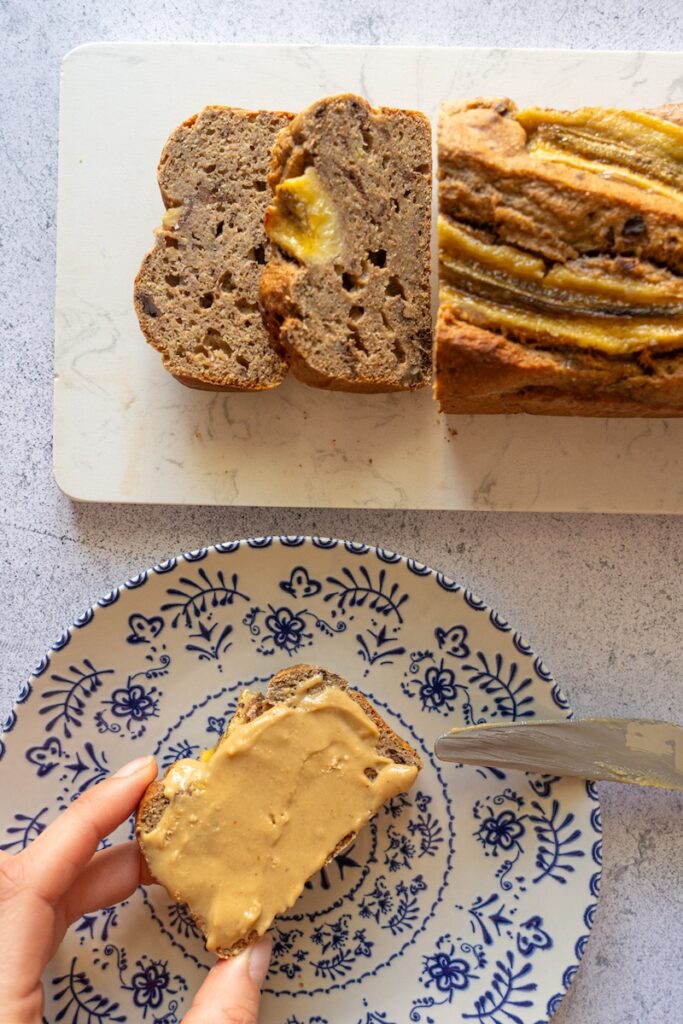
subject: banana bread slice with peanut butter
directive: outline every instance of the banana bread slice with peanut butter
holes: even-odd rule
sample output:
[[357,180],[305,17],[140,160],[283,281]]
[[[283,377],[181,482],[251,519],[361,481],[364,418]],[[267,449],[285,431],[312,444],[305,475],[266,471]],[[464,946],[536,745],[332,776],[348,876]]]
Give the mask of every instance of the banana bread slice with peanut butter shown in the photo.
[[266,216],[266,231],[275,248],[262,277],[260,294],[273,340],[287,352],[294,374],[303,382],[327,389],[372,392],[408,390],[421,387],[430,380],[432,337],[430,290],[431,131],[428,119],[418,112],[386,108],[374,109],[360,96],[343,95],[323,99],[295,117],[276,137],[270,179],[275,194]]
[[266,179],[275,135],[289,121],[291,114],[209,106],[174,130],[162,151],[157,178],[166,209],[154,248],[145,258],[135,281],[134,300],[139,322],[147,341],[160,352],[165,368],[183,384],[196,388],[221,391],[263,390],[279,385],[287,372],[287,361],[272,343],[263,324],[257,289],[269,248],[262,221],[270,198]]
[[439,124],[439,196],[440,304],[435,350],[435,392],[445,413],[527,413],[603,416],[683,416],[683,106],[670,105],[651,112],[588,107],[573,111],[532,108],[521,110],[505,98],[444,105]]
[[346,680],[318,666],[298,665],[277,673],[270,681],[265,695],[244,691],[233,718],[216,747],[196,760],[181,760],[170,767],[163,779],[151,783],[140,804],[136,818],[136,836],[151,873],[175,900],[185,902],[206,939],[207,948],[225,958],[236,954],[267,931],[276,916],[295,904],[308,879],[349,845],[358,831],[386,800],[409,789],[423,764],[418,754],[389,727],[364,696],[350,689]]

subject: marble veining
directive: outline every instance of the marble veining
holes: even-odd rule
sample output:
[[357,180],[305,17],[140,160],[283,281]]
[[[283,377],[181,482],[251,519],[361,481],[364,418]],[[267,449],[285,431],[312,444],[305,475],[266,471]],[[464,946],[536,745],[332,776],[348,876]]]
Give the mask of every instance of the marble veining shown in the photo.
[[[362,540],[409,554],[462,580],[517,624],[549,661],[579,714],[680,716],[683,657],[680,641],[683,545],[679,519],[670,516],[521,514],[357,509],[296,509],[144,506],[70,503],[51,481],[52,329],[55,240],[59,62],[73,46],[90,39],[218,40],[338,43],[426,44],[683,49],[680,0],[662,0],[645,8],[640,0],[587,0],[580,4],[549,0],[455,0],[447,6],[440,0],[364,0],[301,0],[295,5],[269,0],[240,5],[204,0],[181,6],[171,0],[148,0],[143,14],[131,5],[63,0],[41,5],[9,0],[0,6],[3,103],[0,112],[0,177],[12,204],[1,233],[0,286],[2,365],[3,456],[0,460],[0,535],[3,539],[4,620],[0,636],[0,705],[5,715],[30,670],[64,626],[110,587],[153,562],[212,541],[269,533],[313,533]],[[682,795],[599,784],[606,844],[600,909],[579,971],[552,1024],[669,1024],[683,1001],[680,842]],[[144,188],[149,217],[136,244],[144,249],[160,208],[152,175]],[[446,67],[439,78],[444,90],[452,76]]]
[[163,371],[158,355],[144,343],[132,307],[132,281],[163,210],[154,173],[166,135],[184,118],[209,102],[297,109],[321,95],[346,90],[362,91],[373,103],[420,107],[435,119],[441,100],[476,94],[511,94],[519,103],[654,105],[683,99],[680,57],[675,54],[395,47],[246,46],[182,44],[96,44],[75,49],[63,61],[58,222],[54,467],[58,485],[73,498],[95,501],[377,508],[683,512],[683,420],[601,420],[523,417],[441,417],[429,393],[371,396],[326,393],[307,388],[291,378],[274,393],[220,396],[184,389]]

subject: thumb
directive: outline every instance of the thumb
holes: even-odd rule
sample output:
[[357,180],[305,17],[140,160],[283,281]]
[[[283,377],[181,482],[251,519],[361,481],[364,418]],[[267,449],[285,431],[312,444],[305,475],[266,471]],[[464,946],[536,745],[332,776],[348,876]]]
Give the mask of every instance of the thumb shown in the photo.
[[188,1014],[183,1018],[183,1024],[257,1024],[260,1001],[260,990],[268,971],[273,941],[268,937],[264,937],[235,958],[220,961],[213,967],[196,995]]
[[92,858],[100,841],[125,820],[133,811],[156,774],[157,766],[152,755],[139,758],[120,768],[116,774],[87,790],[53,821],[38,838],[33,841],[21,855],[30,871],[31,882],[49,902],[54,902],[73,885]]

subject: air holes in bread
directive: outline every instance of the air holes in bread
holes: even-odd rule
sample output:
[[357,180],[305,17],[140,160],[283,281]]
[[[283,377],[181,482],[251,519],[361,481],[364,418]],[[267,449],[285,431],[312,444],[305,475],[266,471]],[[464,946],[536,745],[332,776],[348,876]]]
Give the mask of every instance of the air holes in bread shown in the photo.
[[146,293],[142,293],[140,296],[140,301],[143,312],[149,316],[154,318],[159,315],[159,310],[152,299],[150,295]]
[[[400,391],[427,383],[430,370],[429,353],[421,351],[418,332],[431,326],[429,283],[429,235],[431,203],[431,175],[416,174],[415,168],[430,166],[431,138],[427,118],[410,112],[373,110],[359,97],[342,96],[319,102],[300,114],[282,133],[271,168],[272,181],[282,184],[303,175],[312,155],[315,171],[339,214],[340,242],[326,258],[292,261],[275,241],[259,292],[269,333],[289,354],[294,375],[308,384],[344,391]],[[404,355],[400,368],[391,346],[394,335],[399,337]],[[291,186],[292,197],[309,195],[301,182]],[[415,364],[415,379],[404,381],[404,368]],[[385,295],[392,274],[401,279]],[[396,295],[410,302],[409,317]],[[382,306],[386,306],[389,324],[381,322]],[[315,189],[309,198],[299,200],[304,207],[315,199]],[[405,189],[412,189],[410,199],[403,199]]]
[[367,355],[369,354],[368,349],[361,336],[358,330],[355,326],[351,325],[347,340],[352,348]]
[[406,357],[405,351],[399,339],[395,337],[392,342],[392,350],[398,362],[401,363],[405,361]]
[[209,328],[205,333],[204,338],[204,346],[214,351],[223,351],[230,357],[233,353],[232,346],[227,342],[217,330],[213,328]]
[[243,298],[238,298],[235,303],[235,307],[241,312],[256,312],[259,308],[257,303],[247,300]]
[[625,222],[622,229],[622,236],[627,239],[636,239],[640,238],[646,234],[646,225],[643,217],[639,215],[635,215],[628,218]]
[[[170,203],[156,232],[156,245],[143,261],[135,287],[135,306],[147,341],[160,352],[166,369],[183,384],[200,386],[213,391],[266,390],[279,384],[287,372],[287,359],[271,340],[261,319],[258,292],[268,250],[263,224],[270,193],[267,179],[275,134],[289,122],[288,115],[263,113],[253,114],[226,107],[212,107],[200,113],[173,133],[165,147],[158,180],[165,203]],[[248,369],[237,362],[239,352],[245,356]],[[142,300],[144,294],[152,298],[155,309]],[[249,304],[237,309],[236,299],[243,299]],[[186,352],[180,365],[179,346]]]
[[399,296],[405,300],[405,290],[402,283],[398,277],[394,275],[390,276],[390,277],[386,287],[386,295],[391,297],[394,296]]

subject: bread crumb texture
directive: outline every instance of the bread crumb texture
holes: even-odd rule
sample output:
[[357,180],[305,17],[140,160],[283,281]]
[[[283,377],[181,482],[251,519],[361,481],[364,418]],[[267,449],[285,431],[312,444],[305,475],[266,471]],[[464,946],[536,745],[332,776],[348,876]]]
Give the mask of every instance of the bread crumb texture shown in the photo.
[[412,390],[430,381],[432,340],[430,288],[431,131],[428,119],[418,112],[372,107],[361,97],[345,95],[323,99],[298,115],[280,132],[275,143],[270,181],[275,194],[266,214],[266,230],[274,246],[261,281],[261,296],[273,342],[287,352],[294,374],[306,383],[329,389],[372,392]]
[[185,122],[169,137],[158,166],[158,182],[166,209],[153,250],[145,257],[135,281],[134,302],[140,324],[147,341],[160,352],[165,368],[182,383],[195,388],[226,391],[271,389],[281,383],[287,371],[287,361],[264,329],[258,295],[259,281],[270,247],[262,224],[270,196],[267,178],[272,148],[277,132],[290,121],[288,113],[254,112],[213,105]]

